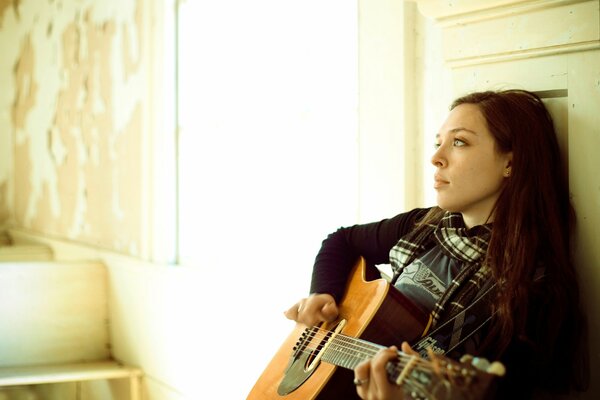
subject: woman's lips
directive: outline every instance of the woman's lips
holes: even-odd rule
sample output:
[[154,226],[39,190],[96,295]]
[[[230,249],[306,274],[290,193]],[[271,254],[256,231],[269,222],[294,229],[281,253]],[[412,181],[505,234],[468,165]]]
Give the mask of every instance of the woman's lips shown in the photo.
[[433,184],[434,189],[436,189],[440,188],[449,184],[449,182],[441,177],[437,175],[435,175],[434,178],[434,186]]

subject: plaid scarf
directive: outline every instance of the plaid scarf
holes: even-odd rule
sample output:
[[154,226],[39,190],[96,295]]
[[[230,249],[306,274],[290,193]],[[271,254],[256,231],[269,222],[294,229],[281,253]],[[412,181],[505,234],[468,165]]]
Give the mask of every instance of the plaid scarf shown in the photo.
[[445,212],[439,220],[431,223],[421,225],[411,232],[400,239],[390,251],[390,259],[395,281],[405,267],[415,260],[418,255],[434,246],[438,246],[446,255],[463,263],[463,267],[437,302],[430,316],[429,329],[436,326],[442,320],[447,320],[461,311],[473,301],[490,275],[490,269],[483,263],[491,234],[491,225],[481,225],[470,229],[466,228],[461,213]]

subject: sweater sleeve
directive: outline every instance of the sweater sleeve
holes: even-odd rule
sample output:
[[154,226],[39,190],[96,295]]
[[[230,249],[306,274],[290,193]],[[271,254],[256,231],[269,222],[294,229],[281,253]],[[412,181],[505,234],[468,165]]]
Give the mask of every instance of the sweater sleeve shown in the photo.
[[346,282],[350,272],[356,261],[360,256],[364,257],[368,266],[389,263],[389,252],[399,239],[413,229],[416,221],[426,214],[429,209],[418,208],[391,218],[372,223],[340,228],[325,239],[316,257],[312,275],[311,288],[311,293],[329,293],[339,302],[343,294]]

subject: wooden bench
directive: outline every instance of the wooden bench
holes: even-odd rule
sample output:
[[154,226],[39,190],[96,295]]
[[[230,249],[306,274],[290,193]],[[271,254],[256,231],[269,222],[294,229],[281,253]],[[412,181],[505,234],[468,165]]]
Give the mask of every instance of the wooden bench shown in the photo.
[[131,400],[140,400],[140,383],[142,372],[139,368],[123,365],[112,359],[110,354],[108,301],[107,288],[108,283],[106,267],[101,262],[91,261],[0,261],[0,356],[0,387],[72,382],[79,386],[84,381],[99,380],[129,379]]

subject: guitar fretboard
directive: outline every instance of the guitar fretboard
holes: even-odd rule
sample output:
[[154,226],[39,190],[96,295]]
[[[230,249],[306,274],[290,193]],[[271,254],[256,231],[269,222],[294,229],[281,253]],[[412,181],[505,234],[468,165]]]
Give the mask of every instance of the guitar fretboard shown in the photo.
[[[315,327],[305,336],[309,340],[315,340],[320,343],[316,351],[321,353],[321,360],[339,367],[350,369],[354,369],[362,362],[373,358],[378,351],[386,347],[356,338],[334,333],[330,331],[323,332]],[[393,362],[388,363],[387,367],[388,379],[392,382],[397,384],[402,383],[410,387],[414,381],[420,381],[419,386],[431,383],[432,376],[429,362],[417,359],[413,356],[399,351],[397,354],[397,359]]]
[[323,354],[323,360],[332,364],[348,369],[354,369],[362,362],[372,358],[378,351],[385,347],[365,342],[362,342],[357,339],[338,334],[331,341],[329,345],[325,350]]

